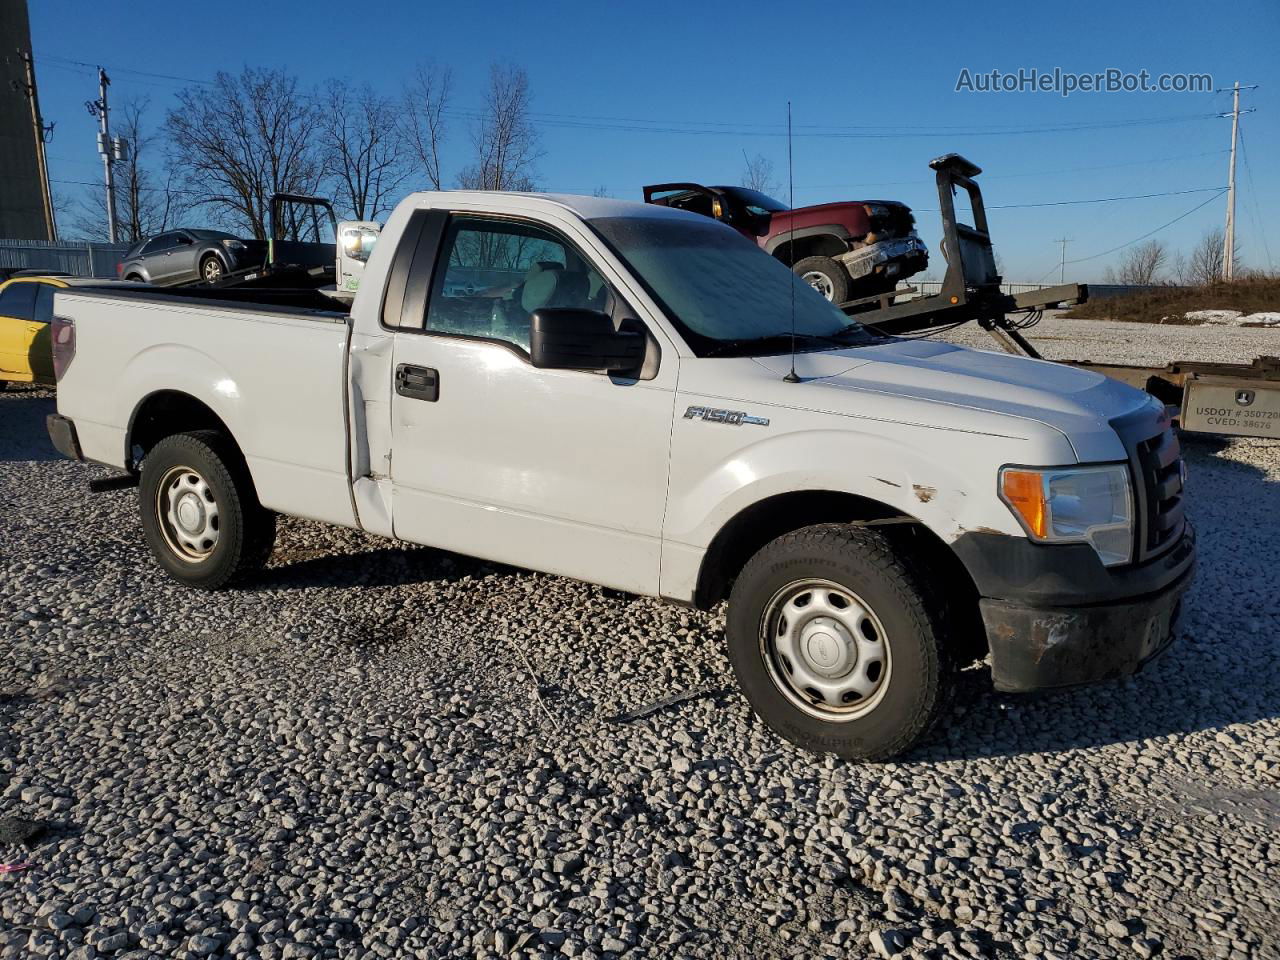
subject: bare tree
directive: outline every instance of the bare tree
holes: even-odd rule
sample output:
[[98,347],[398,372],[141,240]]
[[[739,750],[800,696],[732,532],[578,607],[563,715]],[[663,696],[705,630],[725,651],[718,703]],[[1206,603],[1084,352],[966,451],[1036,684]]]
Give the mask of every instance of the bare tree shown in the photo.
[[1131,248],[1123,255],[1118,266],[1114,272],[1108,271],[1108,277],[1114,277],[1114,282],[1125,285],[1152,285],[1161,281],[1161,275],[1168,258],[1166,249],[1160,241],[1152,239]]
[[419,65],[412,80],[405,86],[402,97],[401,134],[407,149],[416,161],[433,189],[443,189],[440,154],[446,135],[445,111],[448,107],[452,83],[452,74],[449,68],[429,65]]
[[536,163],[541,155],[538,136],[529,117],[531,100],[527,72],[522,68],[507,64],[493,64],[490,70],[490,80],[481,118],[472,129],[474,160],[459,176],[459,185],[466,189],[526,191],[535,189]]
[[[123,242],[133,243],[169,229],[186,208],[184,197],[177,187],[172,167],[157,171],[148,167],[158,137],[145,127],[144,118],[150,99],[123,101],[113,112],[118,133],[129,145],[128,158],[114,164],[117,204],[118,234]],[[104,188],[93,187],[88,189],[73,213],[73,225],[83,236],[105,238],[109,235]]]
[[357,92],[350,91],[345,83],[331,79],[325,88],[321,102],[322,123],[320,129],[322,162],[332,182],[335,204],[346,208],[356,220],[375,220],[399,199],[398,190],[408,175],[407,158],[396,124],[396,108],[388,98],[378,95],[368,84]]
[[609,192],[609,188],[605,185],[600,185],[594,188],[591,195],[597,198],[611,198],[613,195]]
[[173,161],[185,183],[193,206],[206,206],[232,224],[261,239],[267,237],[270,199],[274,192],[315,193],[323,180],[324,168],[319,151],[321,115],[312,99],[298,90],[298,79],[279,70],[245,68],[237,77],[219,71],[211,87],[190,87],[178,92],[179,107],[169,111],[165,125],[172,145]]
[[763,155],[758,153],[753,157],[749,157],[743,149],[744,169],[742,177],[742,185],[749,189],[756,190],[765,194],[772,195],[780,189],[780,184],[773,179],[773,162]]
[[1193,249],[1187,262],[1185,282],[1191,285],[1202,286],[1221,282],[1223,278],[1224,232],[1220,227],[1207,231]]

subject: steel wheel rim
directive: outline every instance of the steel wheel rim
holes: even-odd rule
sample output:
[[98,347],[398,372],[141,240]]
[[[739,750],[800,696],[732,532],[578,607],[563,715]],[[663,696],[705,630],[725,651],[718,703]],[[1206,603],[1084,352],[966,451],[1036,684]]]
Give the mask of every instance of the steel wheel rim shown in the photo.
[[777,592],[765,607],[760,630],[761,654],[771,680],[788,701],[808,715],[829,722],[849,722],[867,715],[879,705],[889,685],[891,670],[890,643],[881,621],[868,604],[847,588],[828,580],[808,579],[790,583]]
[[206,280],[215,280],[219,278],[221,273],[221,266],[217,260],[211,259],[205,263],[204,275]]
[[821,294],[823,297],[829,301],[833,300],[833,284],[829,277],[820,271],[810,271],[802,274],[802,279]]
[[174,466],[165,473],[157,489],[156,512],[160,528],[169,549],[180,558],[188,562],[199,563],[208,558],[216,548],[220,535],[220,513],[217,501],[207,481],[195,469],[185,466]]

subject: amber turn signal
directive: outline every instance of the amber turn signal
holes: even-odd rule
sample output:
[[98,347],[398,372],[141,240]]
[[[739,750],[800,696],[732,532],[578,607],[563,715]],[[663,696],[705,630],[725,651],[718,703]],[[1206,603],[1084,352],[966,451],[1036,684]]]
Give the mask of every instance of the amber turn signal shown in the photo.
[[1044,538],[1048,532],[1044,475],[1038,472],[1012,469],[1005,469],[1002,473],[1002,488],[1003,498],[1017,513],[1031,533],[1038,538]]

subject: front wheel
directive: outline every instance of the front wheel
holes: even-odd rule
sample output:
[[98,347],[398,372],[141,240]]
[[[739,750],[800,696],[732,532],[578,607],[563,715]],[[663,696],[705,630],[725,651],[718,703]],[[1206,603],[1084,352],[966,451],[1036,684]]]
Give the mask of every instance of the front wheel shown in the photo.
[[223,272],[223,267],[221,262],[217,256],[210,255],[205,257],[201,264],[201,275],[203,280],[210,283],[216,282],[222,278]]
[[811,256],[803,259],[794,264],[792,270],[826,299],[837,304],[845,302],[848,298],[849,278],[848,272],[841,263],[829,257],[821,256]]
[[275,538],[275,516],[259,504],[245,462],[223,435],[215,431],[198,431],[170,436],[156,444],[143,461],[138,493],[143,531],[153,554],[168,573],[185,585],[214,591],[261,568],[269,557]]
[[727,628],[729,656],[739,683],[759,717],[780,736],[806,749],[858,760],[880,760],[902,753],[927,735],[945,704],[951,681],[949,659],[942,642],[942,610],[883,534],[853,525],[825,524],[794,531],[765,546],[748,563],[736,581],[730,599]]

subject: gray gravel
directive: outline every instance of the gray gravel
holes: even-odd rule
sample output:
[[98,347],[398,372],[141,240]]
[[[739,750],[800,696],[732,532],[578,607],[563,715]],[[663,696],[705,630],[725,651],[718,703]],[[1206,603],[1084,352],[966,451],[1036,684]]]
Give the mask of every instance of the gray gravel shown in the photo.
[[[1177,647],[1138,679],[1036,699],[995,696],[979,669],[965,672],[958,704],[935,740],[899,763],[859,766],[808,756],[771,736],[734,691],[722,640],[723,617],[287,519],[269,571],[247,590],[211,596],[177,588],[147,557],[130,492],[87,496],[85,478],[106,471],[56,460],[40,429],[48,392],[0,393],[0,821],[41,830],[24,842],[0,830],[0,863],[34,862],[34,869],[0,876],[0,958],[574,957],[1280,957],[1280,610],[1275,538],[1280,514],[1280,447],[1251,442],[1190,444],[1190,490],[1203,558]],[[1214,329],[1223,353],[1247,331]]]
[[[1163,365],[1172,360],[1189,360],[1246,363],[1261,355],[1280,356],[1280,328],[1223,328],[1212,326],[1176,326],[1063,317],[1063,311],[1045,311],[1040,323],[1024,332],[1045,358],[1135,364]],[[981,349],[999,350],[994,340],[975,324],[970,323],[941,334],[942,339]]]

